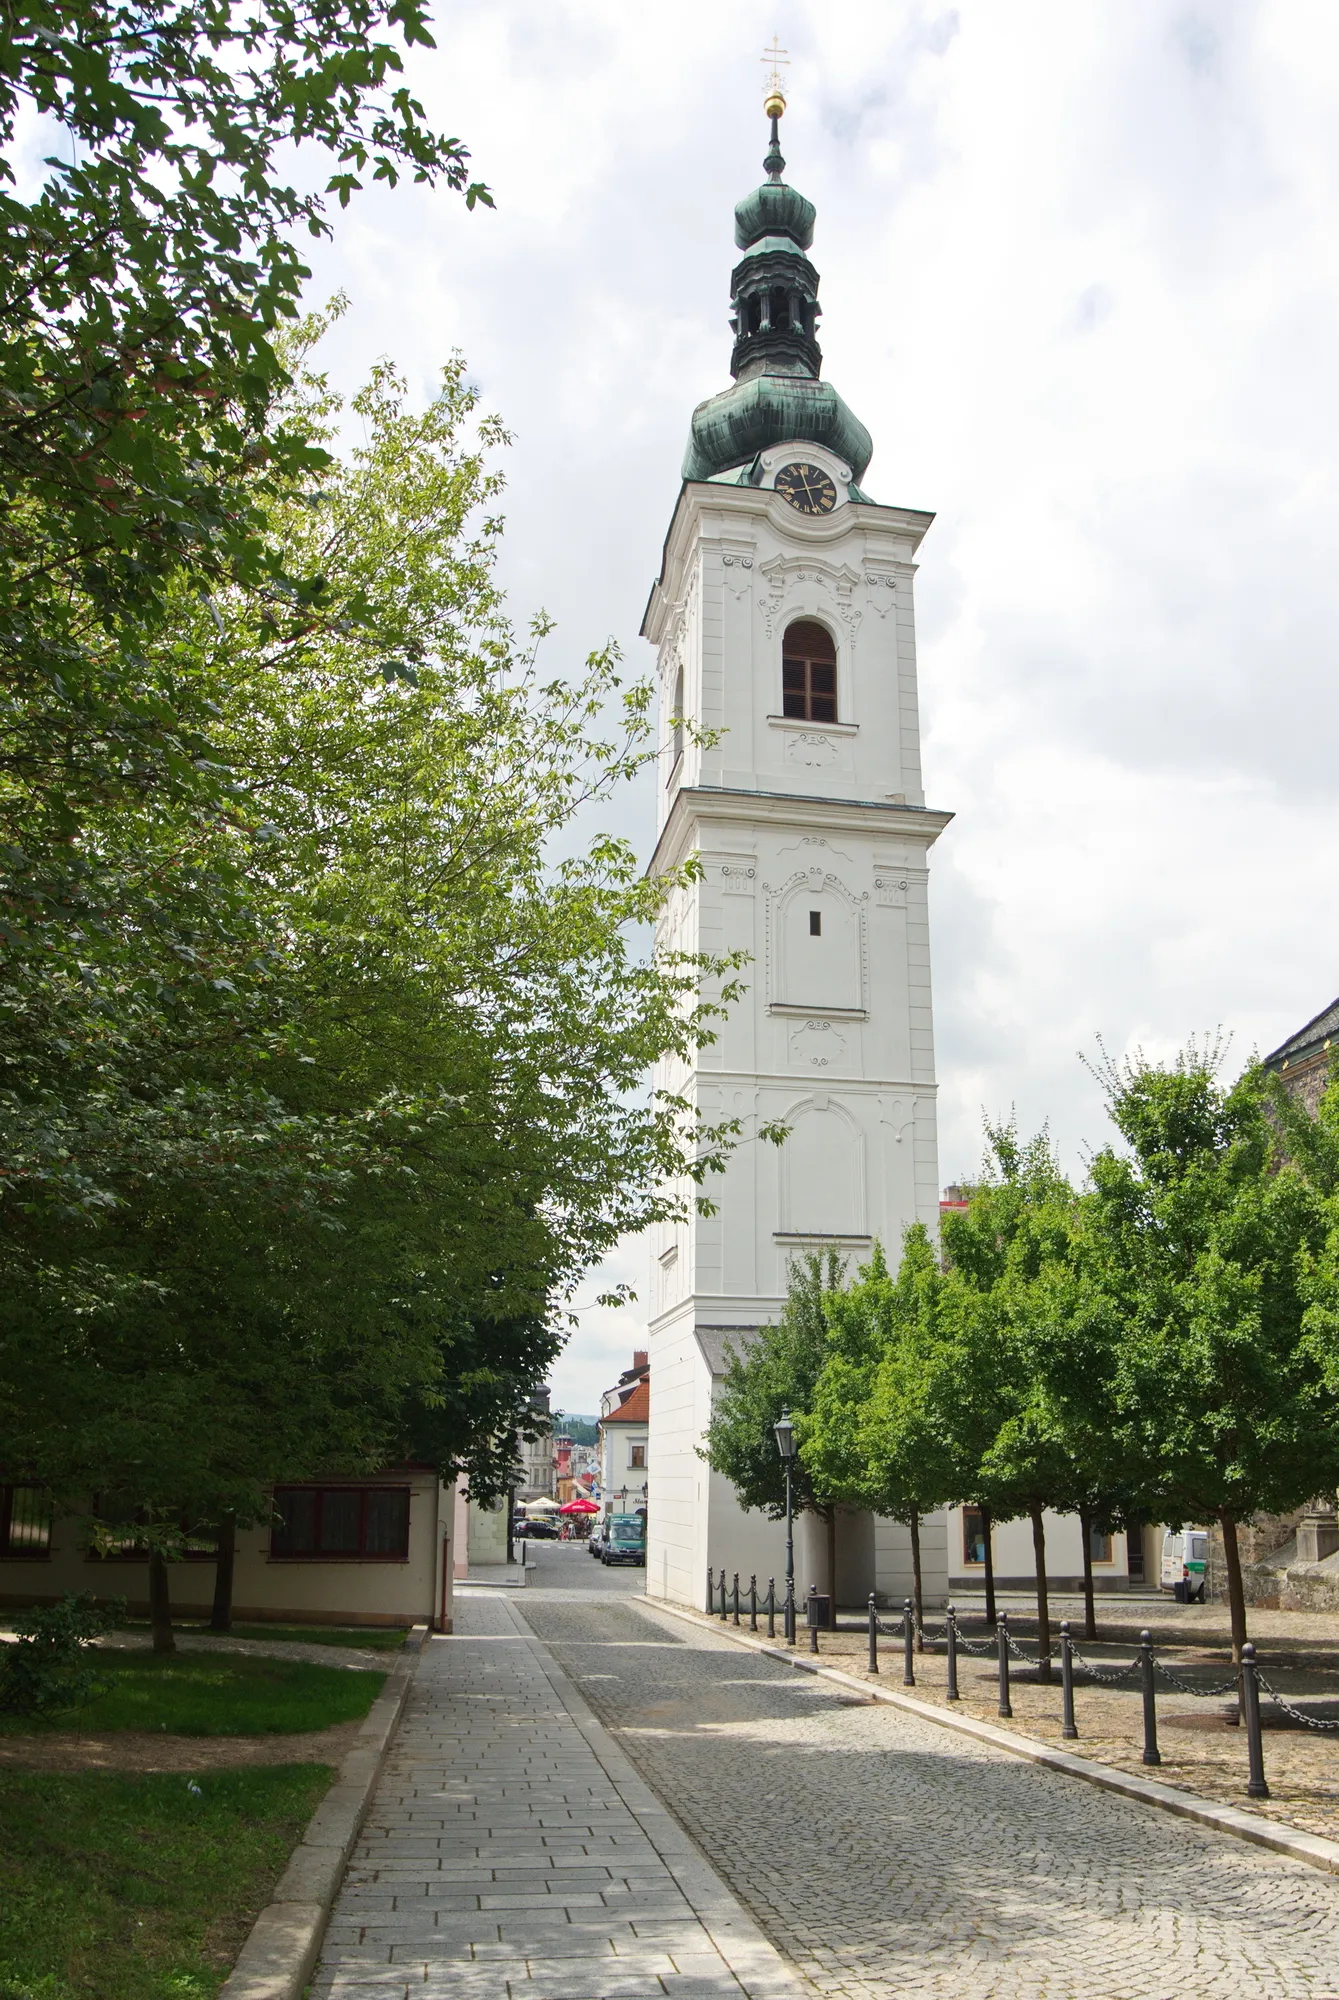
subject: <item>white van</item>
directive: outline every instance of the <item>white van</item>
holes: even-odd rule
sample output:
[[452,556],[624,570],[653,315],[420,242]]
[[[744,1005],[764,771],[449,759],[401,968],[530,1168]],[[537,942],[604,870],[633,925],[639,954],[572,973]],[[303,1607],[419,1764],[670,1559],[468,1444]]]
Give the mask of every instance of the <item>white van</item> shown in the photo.
[[1207,1573],[1209,1545],[1209,1531],[1201,1528],[1187,1528],[1179,1531],[1166,1531],[1163,1541],[1160,1578],[1161,1588],[1176,1591],[1178,1585],[1184,1586],[1177,1594],[1187,1602],[1204,1601]]

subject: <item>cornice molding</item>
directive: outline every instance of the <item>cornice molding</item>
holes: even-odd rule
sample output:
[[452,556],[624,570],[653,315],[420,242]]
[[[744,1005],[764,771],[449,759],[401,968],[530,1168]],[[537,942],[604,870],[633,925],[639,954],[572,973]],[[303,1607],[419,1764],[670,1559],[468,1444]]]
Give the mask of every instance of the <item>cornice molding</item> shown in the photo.
[[869,801],[703,787],[682,787],[676,794],[646,870],[650,877],[678,864],[690,847],[692,830],[706,822],[792,827],[801,832],[818,827],[824,830],[909,837],[923,842],[927,850],[955,817],[951,812]]
[[[823,551],[847,538],[853,528],[862,528],[871,534],[910,543],[912,556],[935,518],[933,513],[863,501],[843,500],[831,515],[809,517],[800,515],[773,490],[708,482],[684,482],[664,542],[660,572],[648,596],[640,632],[650,642],[659,646],[673,601],[666,593],[666,582],[676,564],[687,562],[702,515],[714,511],[725,523],[720,539],[739,535],[744,521],[766,521],[776,534],[801,550]],[[879,555],[879,566],[890,567],[899,562],[914,570],[908,556]],[[717,536],[701,536],[704,541],[716,541]]]

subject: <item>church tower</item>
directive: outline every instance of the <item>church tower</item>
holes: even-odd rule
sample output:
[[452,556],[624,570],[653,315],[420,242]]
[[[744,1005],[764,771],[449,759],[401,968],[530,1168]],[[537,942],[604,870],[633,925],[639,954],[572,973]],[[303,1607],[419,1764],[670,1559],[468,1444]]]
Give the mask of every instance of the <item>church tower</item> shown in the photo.
[[[655,874],[696,856],[700,879],[673,892],[662,919],[661,940],[677,949],[748,953],[747,992],[691,1069],[657,1078],[695,1103],[706,1122],[736,1117],[744,1133],[725,1174],[707,1188],[717,1213],[653,1231],[648,1309],[651,1376],[647,1590],[653,1596],[700,1602],[708,1566],[781,1577],[783,1530],[737,1505],[732,1489],[697,1456],[728,1342],[738,1347],[781,1310],[793,1257],[834,1246],[854,1266],[878,1238],[894,1265],[907,1224],[937,1227],[938,1179],[927,894],[927,852],[952,815],[926,809],[921,780],[913,608],[915,556],[933,516],[875,501],[864,489],[871,435],[822,375],[813,205],[784,181],[778,126],[785,99],[772,85],[766,180],[735,207],[736,264],[731,279],[732,385],[694,410],[679,497],[641,631],[656,649],[662,737]],[[910,1589],[905,1529],[855,1515],[840,1525],[837,1586],[843,1602]],[[829,1584],[818,1534],[798,1542],[797,1589]],[[780,1147],[756,1134],[778,1121],[790,1131]],[[929,1586],[937,1566],[933,1529],[925,1550]]]

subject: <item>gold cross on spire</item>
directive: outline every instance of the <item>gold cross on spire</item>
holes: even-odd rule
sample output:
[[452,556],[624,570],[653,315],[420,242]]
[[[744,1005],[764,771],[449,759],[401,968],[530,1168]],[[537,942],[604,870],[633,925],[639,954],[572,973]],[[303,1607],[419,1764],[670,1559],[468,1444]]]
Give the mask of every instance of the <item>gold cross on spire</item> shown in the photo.
[[765,87],[765,114],[774,120],[782,115],[786,107],[786,99],[780,69],[789,65],[788,51],[780,46],[778,36],[774,33],[772,45],[764,50],[761,60],[769,66],[769,74]]

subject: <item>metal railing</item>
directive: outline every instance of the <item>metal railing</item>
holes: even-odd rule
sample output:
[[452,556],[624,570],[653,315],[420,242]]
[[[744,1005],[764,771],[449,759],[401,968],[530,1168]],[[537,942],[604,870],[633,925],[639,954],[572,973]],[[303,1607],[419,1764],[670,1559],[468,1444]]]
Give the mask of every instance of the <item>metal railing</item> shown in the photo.
[[[1264,1678],[1251,1641],[1243,1644],[1241,1662],[1228,1679],[1207,1688],[1187,1681],[1156,1655],[1149,1630],[1141,1631],[1136,1657],[1128,1665],[1105,1672],[1083,1656],[1072,1639],[1068,1619],[1060,1622],[1060,1679],[1063,1740],[1079,1740],[1075,1708],[1075,1667],[1096,1683],[1113,1687],[1137,1680],[1141,1693],[1143,1730],[1142,1763],[1150,1768],[1160,1765],[1156,1697],[1159,1676],[1182,1694],[1199,1699],[1217,1699],[1235,1692],[1245,1730],[1248,1770],[1246,1795],[1261,1799],[1271,1796],[1264,1772],[1260,1691],[1295,1723],[1315,1731],[1339,1731],[1339,1718],[1320,1718],[1295,1707]],[[914,1688],[916,1639],[926,1648],[945,1647],[948,1702],[959,1702],[958,1655],[995,1656],[997,1680],[997,1712],[1002,1719],[1012,1719],[1010,1660],[1050,1669],[1051,1652],[1027,1653],[1010,1630],[1007,1613],[999,1613],[992,1639],[975,1643],[962,1631],[954,1605],[947,1605],[944,1627],[930,1631],[916,1617],[911,1599],[904,1600],[902,1615],[890,1624],[879,1617],[875,1595],[869,1594],[867,1613],[867,1672],[880,1674],[879,1638],[888,1636],[901,1642],[903,1687]],[[726,1572],[707,1569],[706,1613],[741,1625],[746,1599],[749,1629],[757,1633],[759,1616],[766,1616],[768,1638],[776,1637],[776,1617],[783,1617],[787,1642],[796,1643],[794,1597],[778,1601],[774,1578],[769,1578],[765,1597],[759,1595],[756,1574],[749,1577],[747,1592],[741,1592],[738,1572],[727,1589]],[[819,1653],[820,1597],[811,1585],[806,1602],[810,1654]]]

